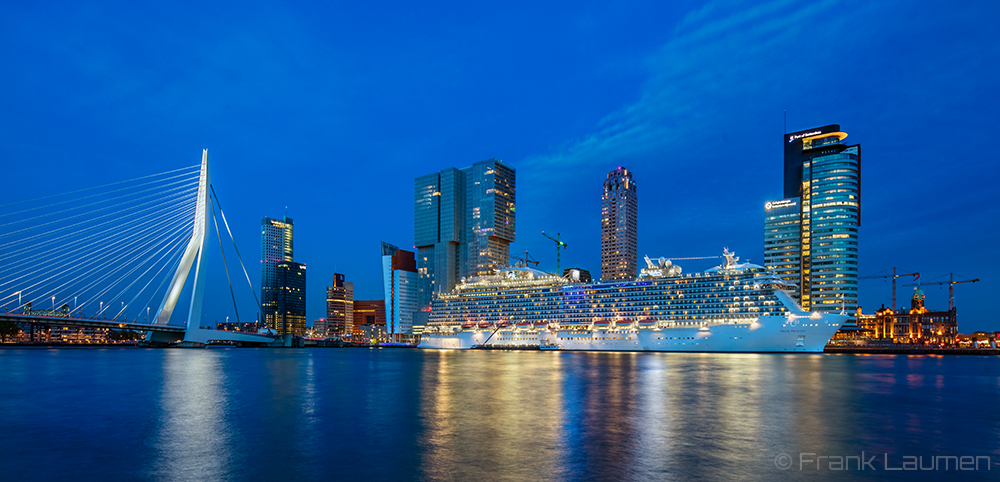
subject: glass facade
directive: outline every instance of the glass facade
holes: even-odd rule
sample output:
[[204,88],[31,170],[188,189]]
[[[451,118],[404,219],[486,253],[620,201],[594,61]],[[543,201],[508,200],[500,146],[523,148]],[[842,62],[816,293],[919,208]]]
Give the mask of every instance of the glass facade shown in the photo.
[[286,334],[290,333],[302,336],[306,334],[306,265],[294,262],[282,262],[277,265],[279,289],[275,298],[276,309],[268,322],[268,327],[274,329],[280,334]]
[[[764,244],[764,261],[766,266],[782,279],[795,284],[797,288],[802,286],[801,272],[801,216],[800,209],[801,203],[799,198],[771,201],[765,202]],[[796,299],[800,299],[800,292],[792,293]]]
[[799,286],[799,298],[803,308],[811,311],[854,313],[857,305],[858,237],[861,201],[860,145],[847,145],[842,142],[847,136],[837,124],[785,135],[785,200],[768,202],[765,206],[765,264],[784,279]]
[[286,216],[281,220],[265,217],[261,219],[261,303],[264,320],[267,326],[273,329],[277,329],[279,312],[278,299],[282,294],[281,273],[280,263],[293,261],[294,235],[294,224],[292,219]]
[[415,178],[414,189],[414,234],[418,279],[418,306],[428,307],[435,297],[452,290],[462,277],[485,275],[509,263],[509,244],[515,240],[515,170],[496,158],[482,161],[462,169],[452,168]]

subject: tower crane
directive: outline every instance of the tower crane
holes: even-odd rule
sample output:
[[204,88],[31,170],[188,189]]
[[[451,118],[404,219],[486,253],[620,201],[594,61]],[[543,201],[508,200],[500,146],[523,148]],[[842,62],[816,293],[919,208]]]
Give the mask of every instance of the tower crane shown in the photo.
[[893,273],[890,275],[878,275],[864,276],[857,278],[860,279],[892,278],[892,303],[891,308],[894,313],[896,310],[896,298],[897,300],[896,292],[896,278],[906,276],[914,276],[914,281],[916,281],[920,276],[919,272],[901,274],[897,274],[896,270],[897,268],[893,267]]
[[561,234],[558,232],[556,238],[546,234],[543,230],[542,235],[552,240],[556,243],[557,261],[557,265],[556,276],[562,276],[561,270],[560,257],[560,250],[566,248],[567,244],[561,240]]
[[[954,285],[962,283],[974,283],[981,280],[977,278],[970,280],[966,280],[954,281],[953,277],[954,273],[949,273],[949,281],[933,282],[922,283],[925,285],[949,285],[949,312],[954,308]],[[903,286],[919,286],[921,283],[910,283]]]

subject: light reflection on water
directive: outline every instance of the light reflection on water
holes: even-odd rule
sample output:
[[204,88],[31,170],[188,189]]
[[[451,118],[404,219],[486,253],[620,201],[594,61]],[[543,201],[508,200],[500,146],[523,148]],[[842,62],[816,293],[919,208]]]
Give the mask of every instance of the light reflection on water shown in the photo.
[[[1000,470],[1000,423],[995,404],[1000,398],[1000,370],[997,358],[955,357],[425,351],[398,349],[210,349],[206,350],[74,349],[7,349],[0,351],[0,477],[4,480],[313,480],[418,479],[441,480],[775,480],[872,476],[876,474],[779,471],[773,461],[779,453],[924,455],[992,455],[993,470]],[[941,473],[891,474],[881,470],[877,477],[940,479]]]

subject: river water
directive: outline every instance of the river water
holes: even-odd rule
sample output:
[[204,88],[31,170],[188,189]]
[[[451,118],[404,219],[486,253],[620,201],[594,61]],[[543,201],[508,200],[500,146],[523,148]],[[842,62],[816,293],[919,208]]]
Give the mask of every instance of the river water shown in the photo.
[[[1000,480],[1000,360],[996,357],[948,356],[779,355],[458,351],[427,351],[412,349],[269,349],[0,348],[0,480],[616,480],[884,480]],[[978,461],[978,470],[955,471],[958,461]],[[885,470],[912,467],[910,455],[932,470]]]

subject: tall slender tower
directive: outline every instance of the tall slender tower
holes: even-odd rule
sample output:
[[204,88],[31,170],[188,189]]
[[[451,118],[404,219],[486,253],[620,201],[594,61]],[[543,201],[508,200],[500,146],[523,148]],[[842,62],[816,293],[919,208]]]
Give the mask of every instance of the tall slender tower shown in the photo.
[[861,144],[849,145],[842,141],[848,136],[837,124],[820,127],[784,135],[784,199],[765,202],[765,264],[783,278],[799,286],[799,300],[805,310],[854,313],[857,305],[858,235],[861,218]]
[[[262,314],[263,320],[268,327],[279,331],[283,329],[282,325],[284,300],[279,300],[280,296],[287,292],[284,281],[293,280],[297,283],[299,272],[304,270],[304,266],[292,266],[293,260],[293,240],[294,224],[292,219],[286,216],[281,220],[264,217],[261,221],[261,304],[264,311]],[[295,313],[296,322],[291,324],[285,323],[284,329],[292,331],[291,325],[298,325],[299,313]],[[286,306],[298,306],[294,302]],[[304,321],[304,312],[300,314]],[[289,276],[290,272],[296,276]]]
[[620,167],[609,172],[603,186],[602,205],[602,247],[601,280],[633,279],[637,277],[637,202],[636,185],[632,178],[632,173],[625,168]]

